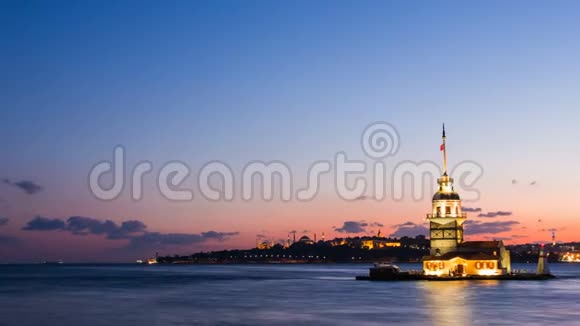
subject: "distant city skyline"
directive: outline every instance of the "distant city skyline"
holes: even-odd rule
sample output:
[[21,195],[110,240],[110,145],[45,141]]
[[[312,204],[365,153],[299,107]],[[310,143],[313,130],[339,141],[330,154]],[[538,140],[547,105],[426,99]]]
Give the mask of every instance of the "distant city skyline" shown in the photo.
[[[450,172],[457,181],[464,171],[481,167],[481,175],[472,185],[460,188],[469,225],[465,237],[470,240],[503,240],[508,244],[551,241],[553,231],[558,241],[578,241],[580,178],[578,173],[580,130],[580,77],[579,2],[569,1],[554,3],[492,2],[463,4],[449,1],[419,4],[373,1],[354,4],[347,2],[177,2],[174,6],[158,3],[63,3],[7,2],[0,4],[1,44],[0,117],[3,122],[0,171],[0,262],[31,262],[43,260],[88,261],[131,261],[158,253],[166,255],[256,246],[256,237],[285,240],[290,232],[324,235],[328,238],[374,234],[380,229],[384,236],[427,234],[426,216],[437,182],[427,177],[418,198],[412,198],[411,183],[392,176],[401,163],[432,162],[431,168],[441,171],[441,123],[446,125]],[[244,168],[253,162],[281,162],[292,171],[291,200],[281,200],[284,194],[274,188],[271,200],[244,197]],[[113,162],[116,147],[124,149],[124,183],[110,199],[99,199],[91,185],[91,171],[102,162]],[[233,172],[232,198],[212,200],[199,189],[200,172],[211,162],[221,162]],[[334,172],[341,152],[347,160],[365,162],[366,172],[350,176],[344,183],[351,190],[357,176],[368,178],[365,192],[347,200],[338,191]],[[372,157],[364,147],[365,130],[377,123],[386,123],[396,129],[397,147],[392,155]],[[179,161],[191,169],[183,184],[160,187],[158,177],[165,165]],[[321,174],[316,193],[304,192],[304,201],[296,194],[306,186],[315,162],[332,162],[332,173]],[[378,162],[384,164],[386,181],[384,199],[376,201],[372,170]],[[191,200],[168,199],[166,194],[179,189],[191,191]],[[225,180],[207,175],[207,189],[221,189]],[[110,172],[97,179],[104,189],[115,184]],[[143,178],[133,178],[131,172],[140,165]],[[473,162],[469,168],[453,171],[462,162]],[[261,190],[253,185],[246,190],[259,195]]]

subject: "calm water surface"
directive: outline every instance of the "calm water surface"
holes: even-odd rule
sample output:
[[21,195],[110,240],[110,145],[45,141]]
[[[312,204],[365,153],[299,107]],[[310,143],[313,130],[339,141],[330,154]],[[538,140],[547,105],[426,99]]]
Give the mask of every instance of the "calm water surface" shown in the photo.
[[[552,270],[560,279],[547,281],[370,282],[353,280],[355,275],[367,274],[368,265],[248,265],[226,266],[161,266],[105,265],[10,265],[0,266],[0,325],[276,325],[379,325],[399,323],[414,325],[580,325],[580,265],[552,264]],[[420,265],[402,264],[401,267],[419,269]],[[534,265],[520,265],[515,268],[534,269]]]

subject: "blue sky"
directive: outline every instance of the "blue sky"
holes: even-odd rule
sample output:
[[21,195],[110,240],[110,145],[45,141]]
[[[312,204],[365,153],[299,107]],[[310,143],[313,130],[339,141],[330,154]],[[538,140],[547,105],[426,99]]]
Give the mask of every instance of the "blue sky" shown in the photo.
[[[575,1],[537,2],[384,1],[292,1],[177,1],[73,2],[7,1],[0,3],[0,101],[1,177],[34,180],[45,187],[45,198],[14,198],[15,194],[0,194],[14,202],[3,214],[22,224],[34,214],[50,214],[58,203],[74,203],[75,211],[57,210],[61,214],[93,214],[95,204],[87,194],[86,177],[92,164],[110,158],[114,145],[125,145],[131,162],[150,160],[156,164],[179,159],[197,167],[210,160],[221,159],[236,167],[253,160],[282,160],[302,171],[314,160],[327,159],[341,149],[361,159],[360,132],[373,121],[387,121],[397,126],[403,144],[397,160],[438,160],[439,124],[447,122],[450,139],[450,160],[470,159],[482,163],[487,173],[481,184],[491,206],[511,205],[504,199],[511,179],[541,180],[545,188],[517,200],[521,206],[527,196],[549,197],[567,219],[576,214],[577,204],[554,202],[556,190],[565,193],[565,200],[577,197],[580,178],[575,171],[579,159],[580,83],[580,3]],[[141,211],[122,201],[117,208],[112,203],[108,211],[139,215]]]

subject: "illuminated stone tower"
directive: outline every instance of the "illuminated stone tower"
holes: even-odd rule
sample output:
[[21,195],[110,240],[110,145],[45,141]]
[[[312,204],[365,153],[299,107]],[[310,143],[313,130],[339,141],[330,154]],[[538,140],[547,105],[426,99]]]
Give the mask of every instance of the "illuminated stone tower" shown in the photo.
[[439,187],[432,200],[432,213],[427,215],[427,219],[430,223],[430,235],[431,255],[437,256],[456,250],[458,244],[463,243],[463,224],[466,219],[466,215],[462,212],[460,196],[454,189],[453,184],[453,178],[448,176],[447,163],[445,126],[443,124],[442,143],[440,149],[443,153],[443,175],[437,180]]

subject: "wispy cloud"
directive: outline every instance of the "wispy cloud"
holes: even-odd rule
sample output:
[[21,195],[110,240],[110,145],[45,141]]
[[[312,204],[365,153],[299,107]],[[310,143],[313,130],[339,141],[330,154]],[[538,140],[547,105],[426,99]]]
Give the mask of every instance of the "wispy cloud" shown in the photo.
[[203,243],[211,239],[219,241],[223,241],[231,236],[238,235],[240,232],[223,232],[210,231],[206,232],[203,232],[199,234],[179,233],[171,233],[147,232],[137,236],[129,237],[129,244],[124,248],[131,249],[144,250],[156,248],[156,249],[163,248],[170,246],[183,246]]
[[405,236],[410,237],[414,237],[418,235],[427,235],[429,230],[425,225],[417,224],[408,220],[407,222],[401,224],[397,224],[392,226],[395,230],[389,237],[395,237],[399,238]]
[[362,233],[366,232],[366,227],[370,225],[366,222],[362,221],[345,221],[342,226],[343,227],[337,228],[334,229],[334,230],[341,233]]
[[8,218],[4,217],[0,217],[0,226],[5,226],[3,225],[9,224],[7,223],[11,220]]
[[462,211],[467,212],[481,212],[482,210],[482,209],[478,207],[479,208],[463,207],[462,206]]
[[510,231],[512,231],[513,227],[520,224],[518,221],[499,221],[485,222],[474,220],[468,220],[464,222],[465,228],[465,234],[471,235],[486,234],[495,234]]
[[206,232],[201,232],[201,237],[205,239],[212,239],[220,241],[224,241],[230,237],[233,236],[239,235],[239,232],[222,232],[212,231],[208,231]]
[[18,238],[13,236],[5,235],[0,235],[0,245],[11,246],[13,246],[21,244],[22,240]]
[[494,212],[481,213],[477,215],[479,216],[477,217],[492,218],[500,216],[511,216],[512,214],[512,212],[508,211],[496,211]]
[[3,179],[3,183],[14,187],[18,188],[28,194],[31,195],[35,194],[43,190],[43,187],[30,180],[12,181],[9,179]]

